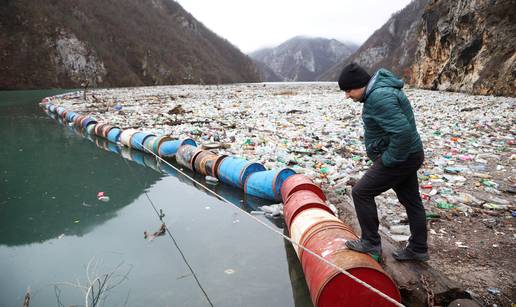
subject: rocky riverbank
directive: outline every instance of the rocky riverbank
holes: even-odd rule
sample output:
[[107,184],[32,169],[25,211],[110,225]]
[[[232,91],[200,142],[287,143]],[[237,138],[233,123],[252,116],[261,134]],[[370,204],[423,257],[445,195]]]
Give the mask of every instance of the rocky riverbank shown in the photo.
[[[90,114],[100,122],[108,122],[121,128],[137,128],[158,133],[169,133],[176,137],[192,137],[199,143],[226,153],[261,162],[269,169],[288,166],[300,173],[306,174],[332,194],[336,206],[350,206],[346,195],[355,181],[366,171],[370,164],[365,154],[362,142],[361,104],[347,100],[334,83],[284,83],[280,84],[246,84],[215,86],[172,86],[110,89],[88,92],[85,101],[82,94],[64,96],[54,103],[81,114]],[[470,95],[455,93],[407,89],[406,92],[413,105],[417,123],[425,148],[426,161],[419,173],[421,192],[430,221],[429,233],[432,259],[430,264],[442,270],[450,277],[461,282],[486,304],[509,305],[516,300],[516,266],[512,260],[516,250],[515,212],[514,194],[516,187],[515,166],[516,162],[514,109],[516,105],[514,98]],[[409,232],[404,211],[392,191],[377,198],[383,231],[396,241],[403,242],[408,239]]]

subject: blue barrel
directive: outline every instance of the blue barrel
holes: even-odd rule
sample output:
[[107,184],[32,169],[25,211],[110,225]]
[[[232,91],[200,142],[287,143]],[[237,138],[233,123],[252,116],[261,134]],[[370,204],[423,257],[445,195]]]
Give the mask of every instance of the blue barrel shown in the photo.
[[142,151],[145,151],[144,147],[143,149],[143,145],[144,143],[146,138],[156,135],[145,132],[136,132],[131,138],[131,147],[134,149]]
[[197,146],[196,142],[192,139],[190,138],[186,138],[188,139],[180,140],[171,140],[163,142],[159,147],[159,156],[162,157],[169,158],[174,156],[177,152],[179,148],[180,147],[184,145],[190,145],[194,147],[198,147]]
[[77,115],[77,113],[73,112],[68,112],[66,116],[66,120],[69,122],[73,122],[74,119]]
[[119,146],[116,143],[110,142],[109,141],[107,147],[109,151],[119,154],[120,154],[120,150]]
[[271,170],[252,173],[245,182],[244,188],[244,192],[247,194],[258,197],[271,200],[280,201],[282,200],[281,193],[281,188],[285,180],[289,177],[296,174],[296,172],[289,168],[285,168],[280,170]]
[[154,143],[158,137],[158,136],[153,135],[147,138],[146,138],[143,144],[145,154],[146,153],[148,153],[152,155],[151,153],[153,152],[153,147]]
[[107,139],[111,142],[116,144],[118,141],[121,133],[121,129],[119,128],[114,128],[110,129],[107,135]]
[[250,162],[242,158],[235,157],[229,156],[231,157],[227,157],[220,163],[218,171],[219,179],[223,182],[234,186],[239,188],[243,188],[245,181],[249,175],[255,172],[265,171],[265,168],[262,164]]
[[94,118],[88,117],[84,119],[83,119],[82,123],[81,121],[82,127],[83,129],[87,127],[89,124],[94,123],[96,124],[97,122]]

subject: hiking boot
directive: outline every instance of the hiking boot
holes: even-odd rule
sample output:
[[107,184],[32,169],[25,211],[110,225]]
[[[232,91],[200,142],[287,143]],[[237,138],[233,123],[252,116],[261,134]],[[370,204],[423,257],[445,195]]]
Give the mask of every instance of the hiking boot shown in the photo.
[[429,256],[427,252],[423,253],[421,253],[415,252],[410,249],[406,247],[401,249],[400,249],[392,253],[393,257],[398,261],[409,261],[413,260],[418,261],[427,261],[429,260]]
[[345,242],[345,245],[350,249],[359,252],[371,254],[380,256],[382,251],[381,246],[382,245],[374,245],[368,241],[360,239],[358,240],[350,240]]

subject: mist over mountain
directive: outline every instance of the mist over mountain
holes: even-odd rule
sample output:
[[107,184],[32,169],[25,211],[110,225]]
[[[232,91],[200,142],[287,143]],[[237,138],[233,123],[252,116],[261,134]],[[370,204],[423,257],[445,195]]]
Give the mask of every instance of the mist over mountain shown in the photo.
[[[349,56],[356,50],[357,46],[352,44],[345,44],[335,39],[315,38],[297,36],[273,48],[267,48],[258,50],[250,54],[251,58],[266,65],[268,67],[259,66],[263,78],[268,81],[275,81],[277,75],[283,81],[312,81],[317,79],[319,75],[335,64],[340,59]],[[276,76],[272,76],[267,70],[273,71]]]
[[257,68],[251,59],[226,40],[212,32],[174,1],[166,0],[123,0],[101,1],[73,0],[36,1],[24,0],[3,0],[0,9],[0,89],[17,89],[63,87],[76,87],[86,80],[95,85],[105,87],[197,83],[255,82],[260,80]]

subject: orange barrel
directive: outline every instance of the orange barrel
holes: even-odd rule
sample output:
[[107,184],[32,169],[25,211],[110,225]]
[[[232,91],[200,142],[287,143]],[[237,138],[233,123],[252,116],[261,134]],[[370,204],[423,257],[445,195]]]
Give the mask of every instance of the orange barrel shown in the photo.
[[218,155],[214,156],[210,156],[205,158],[203,162],[205,172],[208,176],[212,176],[213,177],[218,178],[219,174],[218,173],[218,168],[220,164],[228,155]]
[[97,123],[96,127],[95,125],[94,133],[96,136],[103,137],[102,133],[104,126],[109,125],[105,123]]
[[[320,208],[309,208],[298,213],[295,218],[291,222],[291,226],[289,229],[290,235],[292,240],[297,243],[300,244],[303,236],[306,231],[315,225],[324,221],[340,221],[337,217],[325,210]],[[293,246],[299,257],[300,253],[298,246]]]
[[287,178],[283,184],[281,188],[281,192],[283,203],[287,200],[290,195],[297,191],[302,190],[309,190],[317,194],[322,200],[326,201],[326,197],[320,187],[313,183],[309,178],[305,176],[300,174],[296,174]]
[[290,195],[288,199],[284,204],[284,215],[285,223],[288,229],[290,229],[292,223],[297,214],[298,214],[304,210],[312,208],[318,208],[326,211],[332,215],[334,215],[331,209],[326,205],[325,201],[320,198],[317,194],[309,190],[300,190]]
[[128,147],[131,147],[131,139],[134,134],[138,132],[138,130],[136,129],[126,129],[124,130],[123,130],[120,136],[120,139],[119,139],[122,144]]
[[214,159],[218,158],[218,155],[211,151],[207,150],[204,150],[200,151],[195,160],[193,166],[195,171],[205,176],[208,175],[206,171],[205,165],[208,160],[210,159]]
[[[356,235],[344,225],[338,226],[334,223],[322,221],[314,225],[306,232],[303,241],[305,247],[319,256],[332,263],[399,302],[401,298],[397,287],[393,280],[383,271],[379,264],[368,255],[350,250],[345,246],[345,241],[357,239]],[[363,286],[313,255],[305,251],[299,256],[313,303],[316,307],[339,306],[393,306],[390,302]]]
[[175,156],[176,158],[177,163],[191,170],[195,170],[193,166],[195,161],[196,156],[202,152],[203,150],[200,149],[195,146],[187,144],[188,145],[183,145],[179,147]]
[[74,124],[75,126],[80,128],[81,126],[81,124],[80,124],[82,120],[87,116],[84,115],[79,115],[74,118]]
[[112,128],[113,128],[115,127],[109,124],[105,124],[102,128],[101,133],[101,137],[105,138],[106,140],[107,138],[107,136],[109,132]]
[[285,168],[278,170],[269,170],[252,173],[252,174],[248,176],[244,183],[244,192],[250,195],[266,199],[277,201],[281,201],[281,195],[280,190],[284,182],[287,178],[296,174],[296,172],[289,168]]

